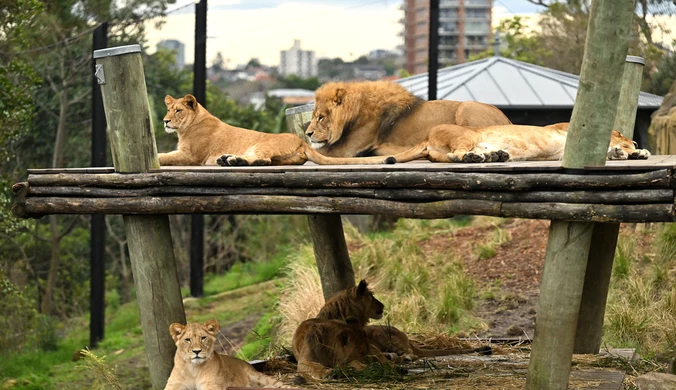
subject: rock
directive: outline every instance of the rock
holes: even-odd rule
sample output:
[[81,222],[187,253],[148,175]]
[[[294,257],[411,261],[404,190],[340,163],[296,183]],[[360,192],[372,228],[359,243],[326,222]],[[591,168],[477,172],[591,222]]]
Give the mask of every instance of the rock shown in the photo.
[[663,373],[652,372],[643,375],[639,377],[634,380],[634,384],[637,386],[638,390],[671,390],[676,389],[676,375],[669,374]]
[[3,383],[2,388],[4,390],[10,389],[16,386],[17,384],[17,380],[15,379],[9,379]]

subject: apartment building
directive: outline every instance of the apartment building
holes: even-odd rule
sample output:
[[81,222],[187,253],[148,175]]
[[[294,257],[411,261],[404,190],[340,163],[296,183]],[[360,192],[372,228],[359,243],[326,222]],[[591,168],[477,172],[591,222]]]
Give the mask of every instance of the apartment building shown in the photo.
[[[440,0],[439,11],[439,35],[438,58],[440,67],[452,65],[464,62],[471,54],[483,51],[489,47],[492,34],[492,10],[493,0]],[[402,21],[404,25],[404,51],[406,59],[406,70],[412,74],[425,73],[428,67],[429,29],[430,0],[405,0],[402,7],[405,13]]]
[[305,51],[300,48],[300,40],[294,40],[294,43],[291,49],[280,51],[280,62],[279,71],[281,75],[294,75],[305,78],[317,76],[318,72],[318,62],[313,51]]

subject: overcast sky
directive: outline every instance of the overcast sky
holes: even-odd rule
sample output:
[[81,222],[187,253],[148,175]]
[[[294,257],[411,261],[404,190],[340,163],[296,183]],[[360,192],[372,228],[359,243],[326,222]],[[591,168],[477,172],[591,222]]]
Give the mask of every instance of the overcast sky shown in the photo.
[[[208,21],[207,62],[211,63],[217,52],[222,52],[224,58],[231,60],[229,66],[245,63],[254,56],[267,65],[279,65],[279,51],[292,47],[294,39],[300,39],[302,49],[315,51],[317,57],[341,57],[348,62],[375,49],[394,49],[403,43],[403,38],[398,35],[404,28],[399,21],[404,15],[399,8],[403,0],[213,0],[208,0]],[[186,44],[185,63],[192,63],[194,54],[194,4],[171,13],[165,18],[166,22],[160,30],[155,29],[152,22],[148,24],[148,44],[150,52],[154,52],[157,42],[164,39],[176,39]],[[525,0],[494,0],[494,12],[501,16],[536,12],[540,9]],[[178,5],[190,3],[190,0],[176,0]]]

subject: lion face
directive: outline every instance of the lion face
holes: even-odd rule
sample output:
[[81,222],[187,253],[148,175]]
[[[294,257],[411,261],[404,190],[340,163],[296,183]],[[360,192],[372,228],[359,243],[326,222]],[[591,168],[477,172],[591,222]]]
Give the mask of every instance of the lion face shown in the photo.
[[181,98],[176,99],[169,95],[165,96],[165,103],[167,107],[167,113],[163,119],[165,131],[169,133],[178,132],[188,127],[193,121],[197,114],[198,103],[193,95],[188,94]]
[[369,319],[381,319],[383,316],[384,307],[383,303],[376,299],[365,280],[361,280],[358,286],[344,290],[331,297],[321,309],[317,318],[324,319],[336,319],[341,320],[359,327],[365,326]]
[[195,323],[190,323],[185,326],[179,323],[170,324],[169,331],[177,347],[176,354],[186,361],[193,364],[202,364],[214,354],[214,346],[219,325],[216,320],[209,320],[203,324]]
[[341,137],[348,120],[343,117],[347,110],[343,107],[346,90],[341,88],[333,88],[328,84],[317,90],[315,97],[315,107],[313,111],[311,121],[305,133],[309,139],[312,147],[316,149],[329,145],[335,144]]
[[364,308],[364,312],[367,318],[379,320],[383,317],[384,308],[384,304],[380,301],[376,299],[373,293],[368,287],[366,280],[361,280],[359,284],[356,289],[356,297],[361,301]]

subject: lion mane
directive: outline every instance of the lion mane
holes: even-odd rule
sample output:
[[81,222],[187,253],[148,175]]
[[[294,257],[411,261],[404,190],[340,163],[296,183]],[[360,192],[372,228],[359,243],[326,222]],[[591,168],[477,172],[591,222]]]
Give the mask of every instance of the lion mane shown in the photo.
[[305,133],[312,146],[322,154],[333,157],[380,156],[393,154],[398,163],[421,157],[418,153],[414,153],[414,147],[425,140],[431,128],[441,124],[457,124],[467,126],[481,126],[510,124],[509,119],[496,107],[484,103],[435,100],[437,101],[425,101],[415,96],[399,84],[387,81],[363,81],[359,82],[330,82],[323,85],[315,92],[315,105],[310,123]]

